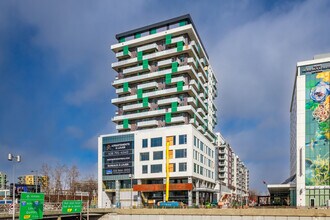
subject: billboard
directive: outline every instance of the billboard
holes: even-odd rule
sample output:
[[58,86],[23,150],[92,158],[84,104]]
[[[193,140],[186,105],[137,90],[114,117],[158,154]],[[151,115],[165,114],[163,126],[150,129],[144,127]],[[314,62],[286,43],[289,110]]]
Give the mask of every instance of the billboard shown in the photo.
[[305,75],[305,98],[305,155],[305,182],[306,186],[321,186],[330,185],[330,171],[329,163],[330,159],[329,155],[330,149],[330,63],[319,64],[301,67],[301,75]]
[[133,170],[133,163],[134,159],[133,150],[133,142],[131,141],[126,141],[128,142],[111,143],[107,144],[103,144],[103,153],[104,175],[112,175],[131,174]]

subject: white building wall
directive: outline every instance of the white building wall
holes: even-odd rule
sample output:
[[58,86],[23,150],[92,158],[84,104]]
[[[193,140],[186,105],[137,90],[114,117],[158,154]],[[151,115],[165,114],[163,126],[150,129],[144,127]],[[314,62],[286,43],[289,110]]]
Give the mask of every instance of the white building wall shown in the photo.
[[[297,134],[296,147],[296,151],[297,159],[296,164],[297,164],[296,168],[297,180],[296,184],[297,190],[296,189],[297,201],[297,206],[305,206],[306,202],[305,199],[306,195],[305,186],[305,77],[303,74],[302,76],[298,75],[296,84],[297,92],[297,129],[296,136]],[[298,68],[298,73],[300,73],[300,68]]]

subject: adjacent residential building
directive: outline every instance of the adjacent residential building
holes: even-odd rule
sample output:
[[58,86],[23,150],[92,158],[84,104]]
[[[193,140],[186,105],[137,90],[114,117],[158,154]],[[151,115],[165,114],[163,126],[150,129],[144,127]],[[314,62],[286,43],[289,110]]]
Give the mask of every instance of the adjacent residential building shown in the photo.
[[6,188],[7,184],[7,175],[5,173],[1,172],[0,173],[0,189],[6,189],[7,187]]
[[218,174],[217,178],[219,185],[216,186],[219,191],[218,196],[218,201],[229,202],[234,200],[239,201],[245,201],[249,194],[249,171],[239,157],[234,152],[230,145],[223,137],[220,133],[217,133],[217,149],[218,162],[217,166]]
[[290,112],[291,126],[290,163],[290,172],[291,176],[295,176],[295,187],[292,191],[291,205],[300,206],[325,206],[330,197],[330,174],[329,170],[330,152],[330,76],[330,54],[314,56],[314,59],[297,63],[296,75],[293,92]]
[[49,177],[45,176],[35,175],[25,175],[23,176],[19,176],[18,179],[18,184],[34,185],[38,185],[38,187],[46,188],[48,186],[49,182]]
[[98,207],[142,205],[154,204],[160,201],[180,201],[190,206],[194,204],[199,205],[213,200],[216,174],[215,171],[215,154],[216,136],[213,130],[217,122],[216,115],[217,110],[214,101],[217,95],[217,80],[210,64],[209,58],[190,15],[186,15],[133,30],[116,35],[118,42],[110,47],[118,60],[111,65],[117,75],[112,84],[115,88],[117,97],[112,99],[112,103],[117,107],[116,115],[112,119],[119,133],[100,136],[98,140],[99,199]]

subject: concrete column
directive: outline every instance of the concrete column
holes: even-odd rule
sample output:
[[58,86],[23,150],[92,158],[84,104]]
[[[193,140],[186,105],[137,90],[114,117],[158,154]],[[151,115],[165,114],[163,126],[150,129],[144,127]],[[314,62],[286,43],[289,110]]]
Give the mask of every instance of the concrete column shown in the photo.
[[[163,191],[163,200],[165,203],[166,197],[166,191]],[[163,183],[165,186],[166,182],[166,178],[163,179]]]
[[[189,191],[188,192],[188,207],[191,207],[192,206],[193,194],[192,190],[191,190]],[[190,177],[188,177],[188,183],[192,183],[192,178]]]
[[199,180],[197,180],[196,185],[196,205],[199,206],[199,193],[198,188],[200,187],[200,183]]
[[[141,196],[141,192],[139,191],[138,191],[138,196],[137,201],[138,205],[137,203],[138,207],[140,207],[142,206]],[[141,179],[138,179],[137,182],[138,185],[141,185],[142,182]]]
[[116,180],[115,184],[116,188],[115,190],[116,194],[115,201],[116,199],[115,203],[116,201],[116,206],[120,201],[120,184],[119,180]]

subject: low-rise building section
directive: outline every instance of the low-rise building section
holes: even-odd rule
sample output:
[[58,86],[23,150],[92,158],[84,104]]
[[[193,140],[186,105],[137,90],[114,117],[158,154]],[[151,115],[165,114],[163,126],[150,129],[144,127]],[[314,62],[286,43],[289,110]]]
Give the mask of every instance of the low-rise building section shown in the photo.
[[0,189],[6,189],[7,187],[7,175],[5,173],[1,172],[0,173]]

